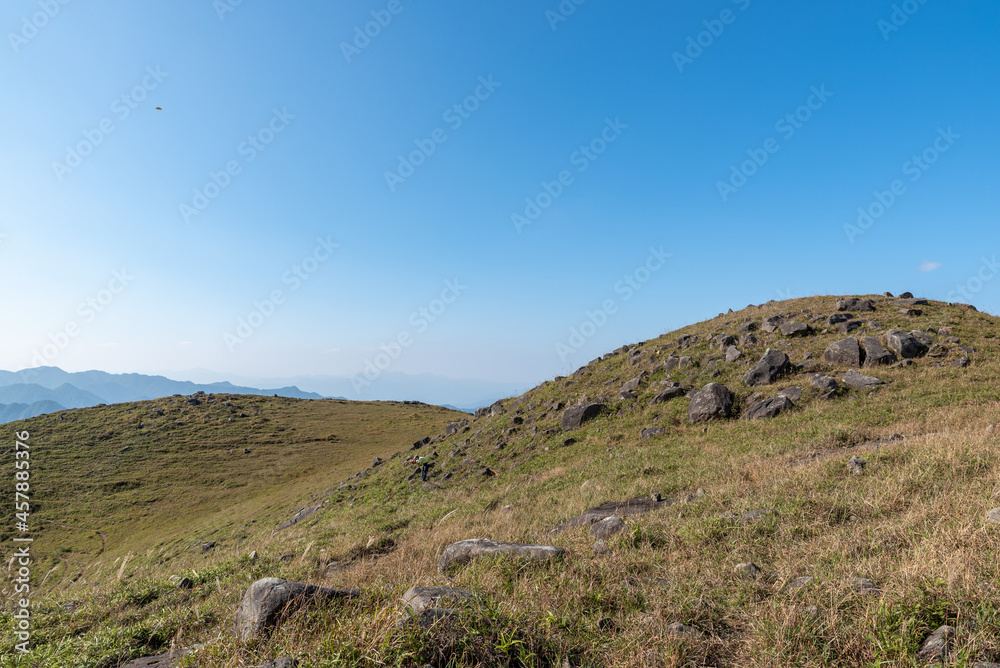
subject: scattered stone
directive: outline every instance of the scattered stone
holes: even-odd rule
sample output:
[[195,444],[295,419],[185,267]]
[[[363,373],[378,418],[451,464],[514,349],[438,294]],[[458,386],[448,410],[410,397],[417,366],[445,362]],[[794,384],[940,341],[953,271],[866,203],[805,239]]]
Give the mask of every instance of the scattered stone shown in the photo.
[[920,342],[913,334],[898,330],[893,329],[886,332],[885,337],[887,346],[903,358],[908,359],[922,356],[927,352],[928,346]]
[[791,366],[788,356],[779,350],[768,348],[758,363],[744,375],[743,380],[746,385],[753,387],[772,383],[784,375],[790,372]]
[[402,598],[403,605],[415,614],[427,609],[440,608],[445,604],[449,607],[460,607],[475,597],[474,593],[468,590],[444,586],[423,587],[415,586],[406,591]]
[[634,498],[624,501],[606,503],[586,510],[582,514],[559,525],[552,531],[559,532],[574,527],[591,525],[611,516],[621,517],[642,514],[658,510],[672,505],[676,502],[671,499],[662,499],[658,493],[650,496]]
[[765,517],[774,513],[774,511],[770,509],[759,509],[746,512],[739,516],[740,523],[749,524],[757,521]]
[[835,379],[831,377],[822,375],[816,375],[811,381],[811,385],[822,393],[834,393],[838,390],[839,386]]
[[606,540],[612,536],[625,530],[626,526],[623,520],[619,516],[612,515],[601,520],[591,525],[589,531],[591,537],[600,540]]
[[853,311],[866,312],[875,311],[874,303],[870,300],[850,299],[842,299],[837,302],[837,307],[838,311]]
[[841,323],[846,322],[850,320],[854,317],[853,314],[840,312],[830,315],[826,320],[826,324],[831,327]]
[[725,360],[730,363],[734,362],[739,359],[742,355],[741,351],[733,344],[726,349],[725,354]]
[[852,456],[848,462],[848,468],[851,473],[855,475],[861,475],[867,465],[867,460],[857,456]]
[[743,415],[742,419],[746,420],[763,419],[767,419],[775,417],[782,412],[793,407],[793,402],[787,397],[782,394],[777,397],[758,401],[751,405]]
[[593,544],[592,548],[596,556],[603,556],[607,555],[610,551],[606,543],[602,540],[598,540]]
[[861,327],[863,323],[859,320],[849,320],[851,321],[844,322],[837,325],[836,328],[840,333],[844,334],[848,334]]
[[292,613],[304,604],[312,602],[323,602],[335,599],[356,597],[360,595],[359,590],[337,590],[274,578],[265,578],[256,581],[248,588],[234,616],[237,628],[237,635],[241,641],[247,641],[274,628],[280,622],[282,617]]
[[748,578],[755,579],[761,575],[763,571],[758,566],[751,562],[744,562],[736,565],[734,569],[735,573],[742,575]]
[[684,395],[684,390],[679,383],[671,383],[664,388],[664,389],[657,393],[651,401],[649,405],[653,405],[665,402]]
[[803,576],[792,579],[784,588],[784,592],[793,592],[799,590],[809,584],[814,578],[811,576]]
[[879,589],[871,579],[856,577],[853,580],[855,587],[860,594],[878,594]]
[[910,292],[907,291],[902,293],[899,296],[900,299],[912,299],[914,295]]
[[698,423],[720,418],[727,418],[731,416],[733,407],[732,394],[726,386],[716,383],[709,383],[703,387],[701,391],[696,392],[691,395],[688,413],[690,423]]
[[683,349],[691,346],[696,344],[699,338],[698,336],[694,335],[684,335],[679,337],[676,343],[679,349]]
[[646,378],[648,374],[643,371],[640,375],[626,382],[621,388],[620,392],[635,392]]
[[960,368],[964,368],[969,366],[971,362],[970,357],[962,356],[950,362],[951,366]]
[[841,380],[847,385],[853,389],[864,389],[884,384],[880,379],[862,374],[852,369],[841,375]]
[[801,397],[803,390],[800,386],[792,386],[787,388],[783,389],[778,392],[778,395],[786,397],[794,402],[798,401]]
[[784,321],[783,316],[772,316],[763,320],[761,329],[767,333],[772,333],[776,331]]
[[721,334],[714,337],[710,342],[710,348],[717,348],[724,349],[736,343],[736,339],[730,335],[726,334]]
[[987,516],[987,521],[994,524],[1000,524],[1000,508],[995,508],[990,510]]
[[740,341],[740,345],[744,347],[753,347],[758,343],[758,339],[752,334],[746,334],[741,336]]
[[455,421],[446,425],[446,435],[450,436],[458,432],[459,426]]
[[640,438],[643,440],[647,440],[654,437],[662,435],[666,431],[662,428],[658,427],[647,427],[640,430]]
[[453,543],[446,547],[440,558],[438,567],[441,572],[446,571],[454,566],[459,566],[481,556],[498,554],[514,558],[549,559],[561,556],[566,551],[561,548],[549,546],[512,543],[504,543],[483,539],[470,539]]
[[202,543],[201,548],[202,553],[205,553],[213,548],[218,544],[214,541]]
[[947,658],[949,641],[955,636],[956,628],[946,625],[940,627],[936,630],[924,641],[916,655],[917,660],[922,662],[943,661]]
[[750,321],[744,323],[739,326],[737,332],[741,334],[746,334],[754,331],[757,329],[757,325],[754,321]]
[[322,504],[310,507],[301,510],[288,520],[279,525],[276,529],[278,531],[285,529],[312,515],[322,508]]
[[879,366],[888,366],[896,363],[897,359],[896,355],[884,348],[877,337],[871,336],[861,338],[861,344],[864,350],[864,366],[868,368]]
[[600,403],[591,403],[573,406],[566,410],[561,421],[562,430],[567,431],[578,428],[585,422],[590,420],[596,417],[605,409],[605,405]]
[[683,638],[699,638],[704,634],[695,627],[676,622],[668,625],[667,630],[672,636]]
[[243,449],[243,454],[251,454],[252,451],[250,449],[246,448]]
[[792,322],[790,323],[784,323],[779,326],[782,335],[787,337],[806,336],[813,330],[806,324],[797,322]]
[[850,337],[833,343],[826,347],[824,354],[824,360],[828,363],[851,367],[860,367],[864,359],[864,354],[856,338]]

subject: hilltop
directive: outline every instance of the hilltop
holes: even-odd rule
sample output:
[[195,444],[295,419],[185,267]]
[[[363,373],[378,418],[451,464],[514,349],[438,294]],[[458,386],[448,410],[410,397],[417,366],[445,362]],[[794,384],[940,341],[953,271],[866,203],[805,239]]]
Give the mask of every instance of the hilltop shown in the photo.
[[[249,496],[244,507],[265,510],[260,520],[205,551],[153,544],[145,558],[107,564],[102,575],[38,603],[36,647],[48,665],[117,666],[122,659],[183,648],[194,651],[177,665],[222,666],[257,665],[279,656],[297,657],[301,666],[465,665],[726,666],[922,665],[940,655],[959,666],[1000,659],[1000,499],[994,423],[1000,421],[997,354],[1000,320],[966,305],[923,300],[904,294],[806,298],[756,305],[610,352],[575,371],[469,416],[440,414],[441,429],[397,452],[337,473],[316,465],[316,476],[281,498],[302,511],[289,526],[272,498]],[[292,612],[262,636],[243,642],[236,635],[232,616],[252,583],[270,576],[340,591],[334,599]],[[547,546],[520,550],[536,557],[468,557],[468,538]],[[400,598],[414,586],[449,586],[468,592],[445,591],[409,624]],[[82,519],[100,511],[74,498],[52,512]],[[54,425],[50,416],[10,426],[42,434]],[[432,461],[426,484],[408,458],[415,453]],[[190,462],[164,463],[163,476],[192,466]],[[274,431],[271,444],[280,449],[288,434]],[[276,422],[294,404],[272,406]],[[113,432],[107,443],[123,448],[120,434]],[[203,440],[193,426],[186,442]]]

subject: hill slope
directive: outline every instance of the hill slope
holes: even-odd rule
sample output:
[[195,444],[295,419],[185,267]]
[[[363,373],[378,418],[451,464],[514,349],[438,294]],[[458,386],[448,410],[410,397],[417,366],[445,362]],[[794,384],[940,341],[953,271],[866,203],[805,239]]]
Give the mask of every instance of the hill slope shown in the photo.
[[[481,412],[469,426],[418,450],[434,462],[427,485],[400,456],[336,485],[317,484],[312,490],[326,505],[313,515],[275,535],[271,525],[245,528],[244,541],[205,553],[176,552],[167,563],[122,563],[92,592],[71,591],[76,608],[63,611],[56,600],[41,602],[35,620],[43,639],[35,654],[53,665],[115,666],[121,658],[205,643],[185,662],[201,666],[255,665],[278,655],[296,656],[304,666],[462,665],[715,666],[817,666],[924,665],[921,649],[934,630],[949,625],[947,651],[957,665],[1000,659],[1000,527],[987,515],[1000,501],[995,422],[1000,422],[998,319],[961,305],[870,297],[839,310],[837,297],[815,297],[749,307],[609,354],[576,371]],[[243,644],[233,635],[231,615],[249,585],[263,576],[362,590],[358,600],[319,606],[293,614],[267,639]],[[412,585],[450,585],[473,591],[478,603],[426,630],[398,626],[401,594]],[[567,550],[560,560],[484,559],[439,573],[438,559],[448,544],[470,538],[548,544]],[[624,529],[596,543],[586,522],[572,523],[583,511],[608,504],[624,518]],[[880,358],[875,342],[915,356],[857,370],[881,383],[848,375],[850,355]],[[697,422],[700,411],[725,410],[725,390],[730,390],[730,416]],[[187,574],[194,588],[178,589],[167,577]],[[781,410],[774,418],[743,420],[741,414]],[[655,508],[647,514],[628,514],[640,504]],[[630,507],[614,502],[646,497]]]

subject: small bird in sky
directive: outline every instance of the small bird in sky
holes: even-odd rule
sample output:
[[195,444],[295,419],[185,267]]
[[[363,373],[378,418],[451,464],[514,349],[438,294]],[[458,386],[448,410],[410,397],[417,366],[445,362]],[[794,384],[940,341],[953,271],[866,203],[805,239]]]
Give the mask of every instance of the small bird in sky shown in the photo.
[[156,107],[156,110],[162,110],[162,108],[160,107]]

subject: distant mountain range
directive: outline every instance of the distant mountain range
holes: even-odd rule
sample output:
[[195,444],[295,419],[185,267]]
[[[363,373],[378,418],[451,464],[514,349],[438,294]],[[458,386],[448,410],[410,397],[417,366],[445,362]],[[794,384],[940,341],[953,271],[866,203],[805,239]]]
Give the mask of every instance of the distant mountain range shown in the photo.
[[239,386],[226,382],[198,384],[188,381],[175,381],[162,376],[153,376],[138,374],[111,374],[101,371],[67,372],[55,367],[37,367],[16,372],[0,371],[0,423],[26,418],[67,409],[151,399],[178,394],[188,395],[196,392],[269,395],[308,399],[324,398],[320,394],[303,391],[294,386],[266,389]]
[[[0,370],[0,424],[66,409],[153,399],[178,394],[189,395],[195,392],[270,395],[308,399],[331,398],[361,400],[414,400],[470,412],[504,398],[518,395],[528,388],[526,384],[457,379],[427,374],[384,373],[373,383],[359,389],[350,378],[333,376],[298,376],[280,379],[228,377],[240,383],[179,381],[161,375],[113,374],[101,371],[67,372],[57,367],[38,367],[15,372]],[[197,379],[216,379],[225,374],[200,369],[177,374]],[[278,389],[258,389],[271,386]]]

